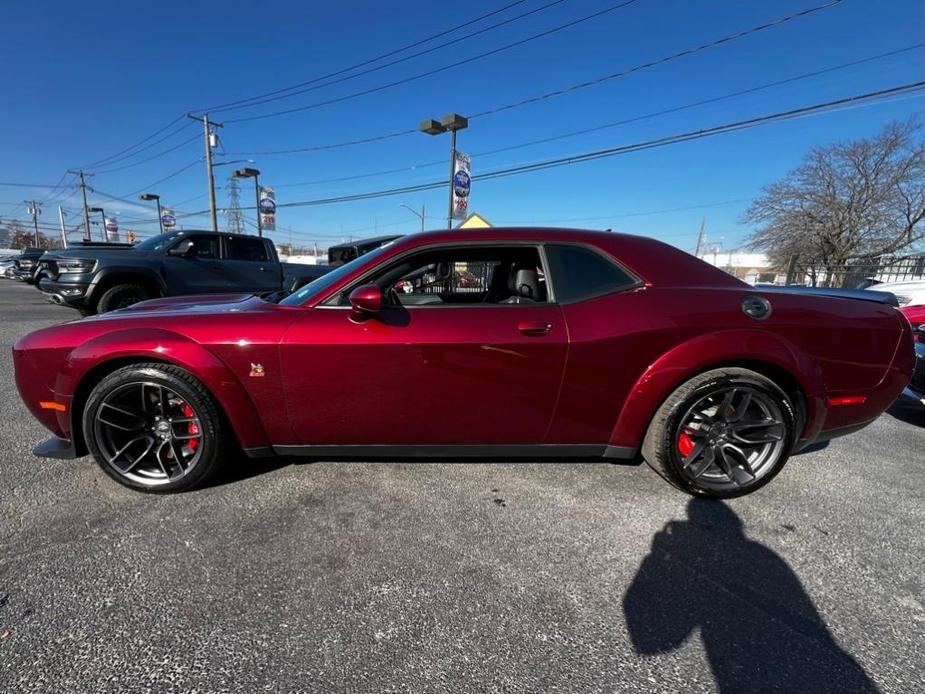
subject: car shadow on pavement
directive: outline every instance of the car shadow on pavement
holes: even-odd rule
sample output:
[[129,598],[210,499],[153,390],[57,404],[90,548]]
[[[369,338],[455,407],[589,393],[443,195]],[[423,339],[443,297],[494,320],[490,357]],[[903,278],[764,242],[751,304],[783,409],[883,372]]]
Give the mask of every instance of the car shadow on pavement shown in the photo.
[[915,401],[910,398],[901,397],[888,408],[886,412],[891,416],[905,423],[914,425],[918,427],[925,428],[925,405]]
[[695,498],[688,503],[688,521],[671,521],[654,537],[649,555],[642,562],[622,602],[633,647],[641,655],[665,654],[681,648],[693,631],[698,630],[719,692],[875,692],[879,691],[856,660],[836,643],[793,570],[773,550],[748,538],[737,515],[723,502]]

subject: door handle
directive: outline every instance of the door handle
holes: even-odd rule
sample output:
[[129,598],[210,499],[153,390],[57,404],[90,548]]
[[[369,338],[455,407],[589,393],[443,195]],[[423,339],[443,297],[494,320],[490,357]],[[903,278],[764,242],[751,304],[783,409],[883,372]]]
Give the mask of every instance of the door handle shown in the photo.
[[544,321],[523,321],[518,324],[518,330],[525,335],[530,336],[540,336],[547,335],[551,330],[553,326],[552,323]]

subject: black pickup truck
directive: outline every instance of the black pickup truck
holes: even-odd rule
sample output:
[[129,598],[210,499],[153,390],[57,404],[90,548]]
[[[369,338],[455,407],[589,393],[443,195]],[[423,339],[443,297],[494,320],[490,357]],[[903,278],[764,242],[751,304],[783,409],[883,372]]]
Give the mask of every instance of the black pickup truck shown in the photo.
[[39,261],[40,271],[39,288],[52,302],[77,309],[86,315],[122,308],[149,298],[199,294],[252,292],[256,294],[293,291],[328,271],[326,266],[281,263],[275,247],[270,239],[244,235],[185,230],[154,236],[130,248],[96,248],[86,247],[46,252]]

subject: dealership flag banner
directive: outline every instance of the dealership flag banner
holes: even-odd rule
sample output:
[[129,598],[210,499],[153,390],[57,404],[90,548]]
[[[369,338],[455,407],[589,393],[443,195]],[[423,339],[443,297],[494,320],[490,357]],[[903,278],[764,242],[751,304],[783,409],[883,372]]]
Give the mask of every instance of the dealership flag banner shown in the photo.
[[118,233],[119,229],[117,220],[110,218],[105,218],[104,224],[106,240],[113,241],[118,241]]
[[161,220],[163,228],[165,232],[174,229],[176,225],[176,217],[172,209],[168,208],[164,208],[162,211]]
[[454,173],[452,182],[453,186],[453,217],[457,219],[464,219],[467,215],[471,185],[470,162],[470,157],[456,150],[454,158]]
[[272,231],[276,231],[276,205],[275,192],[270,187],[261,187],[259,198],[259,211],[261,219],[261,226],[263,230]]

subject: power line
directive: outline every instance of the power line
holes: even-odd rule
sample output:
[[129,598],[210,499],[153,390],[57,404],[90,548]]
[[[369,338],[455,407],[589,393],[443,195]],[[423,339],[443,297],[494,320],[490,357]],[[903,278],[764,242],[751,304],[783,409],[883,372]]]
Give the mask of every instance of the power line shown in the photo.
[[553,91],[473,114],[469,116],[469,120],[502,112],[566,94],[593,86],[684,57],[769,29],[773,28],[814,13],[828,9],[840,4],[844,0],[832,0],[826,3],[802,10],[794,13],[699,45],[655,60],[644,63],[591,80]]
[[[181,133],[194,124],[187,122],[178,128],[161,138],[142,147],[131,153],[120,157],[112,158],[104,165],[108,167],[123,161],[130,159],[145,151],[149,150]],[[119,170],[117,169],[108,169],[111,170]]]
[[132,150],[170,128],[175,124],[183,120],[185,114],[179,116],[166,125],[140,141],[127,148],[108,156],[90,163],[81,168],[89,169],[109,161],[114,158],[121,156],[123,154]]
[[[269,113],[226,120],[226,124],[258,120],[314,109],[319,107],[341,102],[384,90],[424,78],[437,73],[476,61],[551,35],[585,22],[589,21],[636,3],[640,0],[626,0],[580,18],[557,26],[519,40],[461,60],[408,77],[385,84],[327,100],[306,105]],[[832,5],[843,0],[832,0]]]
[[192,167],[202,162],[203,157],[197,157],[197,158],[175,171],[153,182],[139,188],[139,189],[126,194],[125,197],[131,197],[143,192],[177,176],[188,170]]
[[147,163],[153,160],[170,153],[202,137],[197,133],[197,134],[186,140],[168,149],[145,159],[118,167],[94,172],[97,174],[104,174],[123,170]]
[[[774,122],[809,116],[824,112],[849,108],[866,103],[873,103],[900,95],[908,95],[925,88],[925,81],[920,81],[781,112],[635,143],[608,148],[496,170],[473,176],[473,180],[487,180],[579,163],[639,151],[645,150],[747,129]],[[447,186],[446,179],[421,184],[335,197],[278,204],[279,208],[322,205],[356,201],[423,191]]]
[[319,84],[314,84],[298,89],[292,88],[289,93],[270,97],[243,104],[217,109],[221,111],[228,111],[244,109],[284,99],[331,86],[373,73],[434,52],[486,33],[495,29],[515,22],[560,4],[567,0],[553,0],[546,4],[457,38],[397,59],[353,74],[347,75]]
[[[537,145],[616,127],[682,111],[802,80],[902,53],[922,48],[925,43],[915,45],[837,65],[713,97],[612,122],[493,149],[472,153],[472,157],[483,157]],[[444,160],[407,165],[402,167],[332,178],[290,183],[276,184],[278,188],[328,184],[414,171],[420,169],[445,165]]]
[[[920,81],[860,94],[789,110],[639,142],[494,170],[473,176],[473,180],[488,180],[553,168],[666,146],[752,128],[774,122],[789,120],[880,102],[898,96],[907,96],[923,89],[925,81]],[[351,202],[418,192],[446,187],[447,181],[443,179],[424,183],[347,195],[277,204],[278,208],[314,206]],[[204,214],[209,211],[196,211],[185,216],[196,216]],[[251,206],[241,209],[255,209]]]
[[[596,78],[592,80],[575,84],[528,98],[502,105],[474,114],[468,118],[484,117],[601,84],[614,79],[704,51],[786,23],[801,17],[833,6],[843,0],[833,0],[833,2],[804,10],[772,21],[730,34],[697,46]],[[418,133],[415,128],[337,143],[288,149],[248,152],[233,152],[228,154],[234,156],[264,156],[311,152],[358,145]],[[919,45],[872,57],[865,60],[873,60],[920,47]]]
[[[527,0],[516,0],[498,9],[481,15],[448,29],[357,64],[333,73],[315,78],[315,81],[329,78],[392,56],[405,50],[411,49],[447,34],[451,33],[503,12],[526,1]],[[89,169],[105,163],[112,163],[112,160],[136,149],[158,135],[171,128],[177,123],[184,120],[186,113],[185,111],[163,127],[137,142],[113,154],[85,165],[83,169]],[[272,95],[286,90],[279,90],[246,99],[219,105],[211,108],[219,108]],[[294,85],[299,88],[309,82]],[[201,109],[205,112],[210,109]]]
[[507,5],[445,30],[390,51],[345,68],[284,88],[251,97],[195,110],[198,112],[212,112],[224,110],[245,102],[256,101],[340,75],[390,57],[419,46],[446,35],[452,34],[459,30],[506,11],[528,0],[516,0]]

